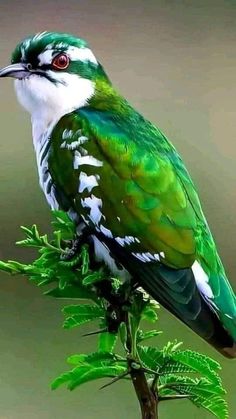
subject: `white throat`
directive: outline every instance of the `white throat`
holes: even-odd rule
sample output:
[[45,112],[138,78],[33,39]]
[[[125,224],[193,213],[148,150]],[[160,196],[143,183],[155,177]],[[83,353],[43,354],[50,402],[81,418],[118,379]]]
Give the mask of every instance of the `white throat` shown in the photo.
[[89,99],[94,93],[94,83],[89,80],[81,78],[77,75],[61,72],[50,75],[58,79],[57,85],[44,77],[33,75],[24,79],[15,81],[15,87],[17,96],[20,103],[31,115],[33,141],[35,150],[39,175],[39,181],[48,202],[52,209],[58,209],[58,205],[56,197],[55,188],[48,170],[48,152],[44,153],[48,148],[49,139],[52,130],[61,117],[66,114],[85,105]]
[[94,83],[90,80],[82,78],[75,74],[71,74],[64,72],[58,72],[48,71],[48,74],[52,77],[57,80],[57,83],[52,82],[45,77],[34,75],[24,79],[15,81],[15,86],[17,97],[20,103],[31,115],[33,136],[34,145],[36,148],[36,143],[41,141],[43,136],[52,129],[62,116],[86,105],[88,101],[94,94]]

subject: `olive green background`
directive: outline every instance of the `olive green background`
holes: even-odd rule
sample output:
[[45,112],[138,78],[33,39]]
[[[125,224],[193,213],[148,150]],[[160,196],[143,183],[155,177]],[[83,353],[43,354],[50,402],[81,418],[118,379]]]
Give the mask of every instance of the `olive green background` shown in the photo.
[[[6,1],[0,3],[0,67],[8,64],[12,51],[19,40],[29,34],[44,30],[52,30],[72,32],[88,40],[96,55],[103,64],[114,83],[136,108],[160,127],[174,143],[182,155],[197,185],[205,211],[231,281],[235,285],[236,257],[236,225],[235,218],[236,196],[235,180],[236,144],[235,100],[236,94],[235,72],[236,64],[236,1],[202,0],[188,1],[140,0],[28,1]],[[70,393],[63,387],[54,392],[49,389],[49,382],[58,374],[67,369],[65,359],[69,354],[94,350],[94,338],[82,338],[79,330],[66,331],[61,328],[63,317],[60,311],[61,302],[41,296],[41,290],[34,287],[19,277],[11,278],[1,274],[0,337],[0,419],[87,419],[94,418],[135,419],[139,417],[138,407],[133,390],[128,383],[119,383],[99,392],[99,385],[105,382],[94,382]],[[30,118],[16,102],[12,80],[2,79],[0,86],[0,259],[30,260],[32,254],[13,245],[21,236],[19,225],[30,225],[35,222],[46,232],[49,228],[50,212],[38,184],[35,160],[31,138]],[[225,360],[190,331],[162,309],[160,316],[160,328],[165,329],[165,336],[159,339],[162,343],[169,339],[177,338],[184,341],[186,347],[203,351],[221,362],[231,410],[230,419],[236,418],[235,380],[236,366],[234,361]],[[160,405],[160,419],[179,418],[209,418],[210,416],[185,402],[176,401]]]

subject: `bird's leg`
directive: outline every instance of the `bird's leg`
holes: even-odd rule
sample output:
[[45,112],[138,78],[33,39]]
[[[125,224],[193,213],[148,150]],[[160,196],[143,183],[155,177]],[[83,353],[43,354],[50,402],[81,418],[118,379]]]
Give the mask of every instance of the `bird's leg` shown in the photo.
[[75,239],[71,241],[70,242],[70,247],[66,247],[66,253],[61,254],[60,259],[64,261],[68,261],[72,259],[76,255],[83,244],[87,242],[88,238],[92,233],[92,231],[91,227],[83,224],[82,226],[82,224],[78,226],[77,231],[77,235]]

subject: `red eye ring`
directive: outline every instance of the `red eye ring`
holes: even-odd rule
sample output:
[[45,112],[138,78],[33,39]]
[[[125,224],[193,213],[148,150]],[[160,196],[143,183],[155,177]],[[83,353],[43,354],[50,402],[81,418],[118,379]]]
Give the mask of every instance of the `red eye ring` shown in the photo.
[[69,65],[70,61],[68,55],[64,53],[61,53],[55,57],[52,61],[52,66],[54,69],[58,69],[61,70],[66,69]]

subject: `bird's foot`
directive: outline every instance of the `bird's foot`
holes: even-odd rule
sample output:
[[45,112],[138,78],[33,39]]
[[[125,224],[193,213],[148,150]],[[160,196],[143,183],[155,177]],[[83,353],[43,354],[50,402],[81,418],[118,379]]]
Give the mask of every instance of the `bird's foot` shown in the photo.
[[69,242],[69,247],[66,248],[60,256],[60,259],[63,261],[69,261],[75,257],[79,251],[82,245],[86,243],[89,235],[91,235],[91,231],[90,227],[87,227],[87,226],[82,229],[81,229],[80,233],[77,233],[77,237]]
[[60,260],[65,261],[69,261],[75,257],[79,250],[83,242],[80,237],[77,237],[77,238],[71,241],[70,242],[70,247],[67,247],[64,252],[60,255]]

